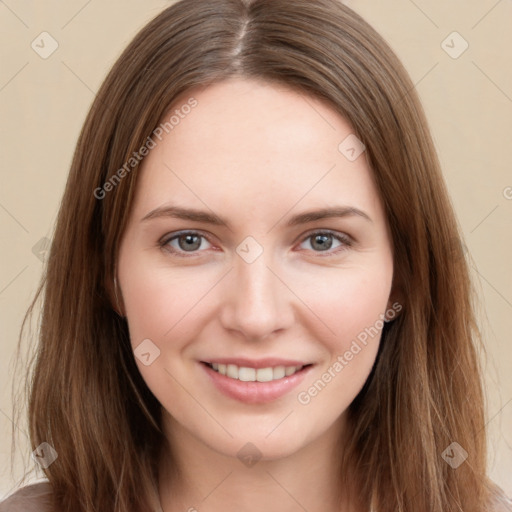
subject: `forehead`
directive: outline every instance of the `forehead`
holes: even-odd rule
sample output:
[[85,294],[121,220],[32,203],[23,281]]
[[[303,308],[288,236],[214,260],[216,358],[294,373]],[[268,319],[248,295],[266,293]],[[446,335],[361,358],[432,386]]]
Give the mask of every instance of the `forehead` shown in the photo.
[[[377,200],[371,174],[364,154],[352,162],[339,150],[339,144],[354,132],[351,125],[325,102],[283,86],[244,79],[231,79],[202,88],[191,89],[177,99],[164,121],[174,115],[179,120],[167,134],[164,130],[161,141],[155,138],[156,145],[144,159],[141,169],[135,208],[140,213],[174,199],[183,205],[224,209],[229,205],[240,210],[269,211],[283,210],[299,200],[316,206],[334,203],[373,203]],[[192,100],[197,102],[193,108],[183,108]]]
[[[329,106],[317,99],[280,84],[276,84],[244,79],[230,79],[205,88],[192,90],[180,97],[170,111],[178,109],[192,96],[197,100],[197,106],[172,131],[169,143],[176,148],[181,146],[190,151],[195,150],[195,157],[206,156],[207,150],[220,157],[221,149],[224,157],[234,154],[245,161],[258,161],[266,155],[279,155],[281,162],[284,156],[291,162],[300,157],[317,158],[319,151],[325,150],[332,154],[337,152],[336,140],[340,134],[352,132],[350,125]],[[284,150],[293,150],[286,154]]]

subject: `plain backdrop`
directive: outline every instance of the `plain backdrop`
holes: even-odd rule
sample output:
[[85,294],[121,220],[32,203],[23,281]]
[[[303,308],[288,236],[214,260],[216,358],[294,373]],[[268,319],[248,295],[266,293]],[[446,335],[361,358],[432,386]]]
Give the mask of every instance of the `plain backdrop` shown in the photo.
[[[485,365],[488,398],[487,415],[490,446],[489,462],[492,476],[510,497],[512,493],[512,296],[512,153],[512,0],[350,0],[345,3],[358,12],[383,35],[402,60],[410,74],[426,110],[447,183],[465,238],[465,254],[471,258],[472,274],[481,302],[480,322],[489,356]],[[11,385],[14,377],[13,358],[23,317],[41,276],[46,238],[50,239],[78,134],[95,94],[115,59],[142,26],[171,3],[160,0],[73,0],[63,1],[0,0],[1,61],[0,80],[1,160],[0,217],[1,248],[0,287],[1,342],[0,375],[0,498],[10,493],[19,479],[22,460],[29,468],[34,467],[24,418],[15,425],[20,444],[16,454],[14,475],[9,471],[12,419]],[[41,472],[35,472],[33,480],[45,477]]]

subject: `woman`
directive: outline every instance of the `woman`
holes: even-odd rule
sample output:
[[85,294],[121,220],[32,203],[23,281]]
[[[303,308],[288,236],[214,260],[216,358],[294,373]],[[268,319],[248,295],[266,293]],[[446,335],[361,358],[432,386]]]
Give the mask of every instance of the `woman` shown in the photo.
[[10,511],[22,501],[25,508],[71,511],[227,510],[459,511],[511,510],[508,500],[486,475],[485,427],[478,355],[478,333],[473,314],[467,264],[460,251],[460,237],[421,106],[405,70],[380,36],[355,13],[335,0],[213,0],[187,0],[171,5],[136,36],[109,73],[85,122],[75,154],[56,227],[45,279],[41,333],[29,403],[30,435],[35,454],[50,483],[24,488],[0,506]]

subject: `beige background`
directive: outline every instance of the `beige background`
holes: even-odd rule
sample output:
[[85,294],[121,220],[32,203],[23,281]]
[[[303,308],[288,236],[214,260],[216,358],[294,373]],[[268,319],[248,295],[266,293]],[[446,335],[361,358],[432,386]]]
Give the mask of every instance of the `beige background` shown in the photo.
[[[466,246],[473,260],[473,275],[482,300],[481,324],[488,349],[487,380],[491,475],[511,497],[512,493],[512,297],[512,153],[512,1],[508,0],[348,0],[348,4],[367,19],[391,44],[409,71],[423,101],[441,159],[447,183],[466,238]],[[8,473],[11,439],[11,386],[14,370],[12,360],[23,315],[36,288],[43,265],[32,249],[44,237],[50,238],[78,133],[95,94],[107,71],[137,30],[170,3],[157,0],[73,0],[63,1],[0,0],[1,60],[0,82],[1,148],[0,230],[2,242],[0,277],[1,350],[0,380],[0,498],[10,492],[21,475]],[[45,30],[59,43],[56,51],[44,60],[30,47],[33,40],[43,52],[40,34]],[[27,442],[16,455],[17,465],[23,460],[34,468]],[[26,425],[22,422],[17,425],[20,441],[25,441]],[[51,49],[49,36],[43,36],[45,50]],[[465,40],[469,46],[458,58],[451,58],[465,47]]]

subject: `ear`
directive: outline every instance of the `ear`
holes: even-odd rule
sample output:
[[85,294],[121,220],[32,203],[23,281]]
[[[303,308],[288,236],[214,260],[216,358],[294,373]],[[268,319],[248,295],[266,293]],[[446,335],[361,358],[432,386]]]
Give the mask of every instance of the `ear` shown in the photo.
[[393,282],[392,287],[388,301],[385,316],[386,314],[385,321],[389,322],[397,318],[401,313],[405,306],[405,294],[403,288],[396,278],[396,273],[393,278]]
[[125,318],[124,305],[121,292],[117,282],[116,276],[111,280],[109,279],[106,284],[106,288],[107,294],[110,304],[112,308],[120,317]]

